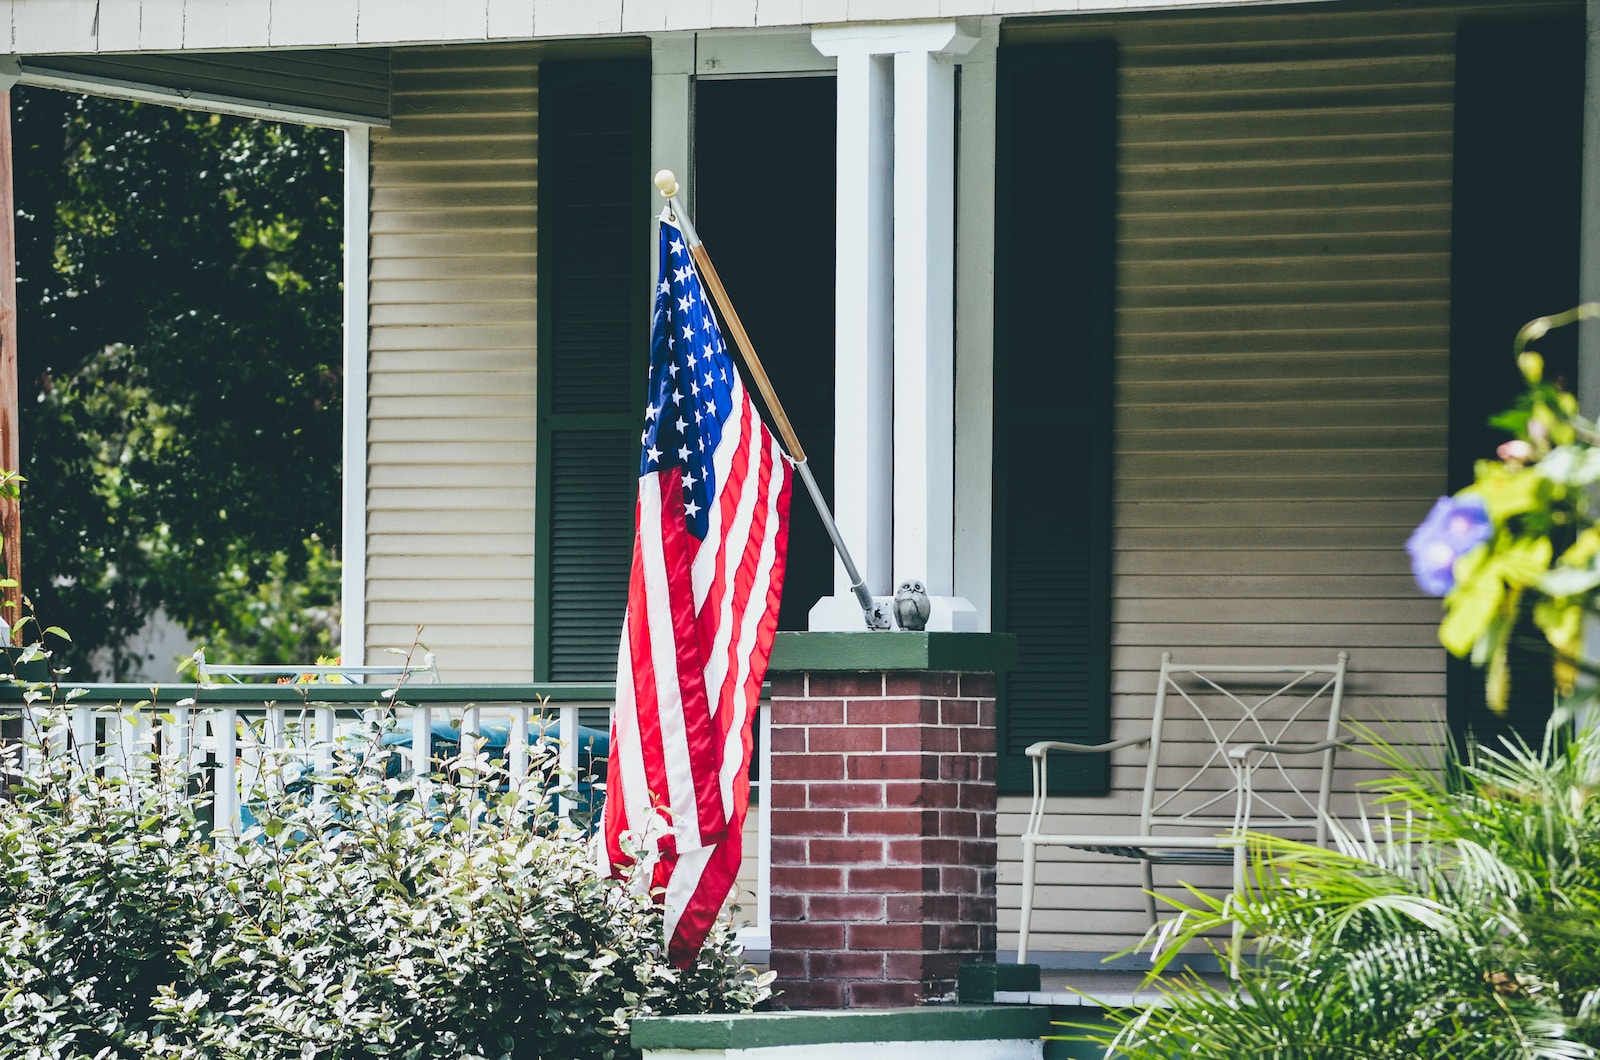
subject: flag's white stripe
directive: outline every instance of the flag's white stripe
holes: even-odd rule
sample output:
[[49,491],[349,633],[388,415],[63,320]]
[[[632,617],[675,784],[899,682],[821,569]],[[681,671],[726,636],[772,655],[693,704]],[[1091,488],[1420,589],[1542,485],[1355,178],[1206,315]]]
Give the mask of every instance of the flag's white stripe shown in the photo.
[[768,435],[772,464],[772,475],[764,496],[767,514],[758,567],[747,605],[743,611],[737,651],[738,667],[734,677],[733,705],[736,712],[728,736],[720,779],[723,803],[731,821],[734,782],[746,766],[742,737],[743,728],[759,690],[747,691],[751,665],[761,622],[767,611],[766,603],[775,563],[779,520],[778,503],[787,473],[787,466],[776,441]]
[[[719,706],[721,691],[728,676],[728,646],[738,624],[735,609],[738,605],[737,579],[746,544],[751,535],[760,492],[759,486],[760,464],[764,432],[758,423],[752,423],[746,457],[748,464],[743,487],[726,539],[731,545],[721,550],[723,579],[726,589],[720,602],[716,623],[716,631],[706,665],[706,685],[712,700],[713,715]],[[741,405],[753,417],[753,406],[746,400]]]
[[[694,561],[693,574],[695,609],[698,615],[704,604],[717,570],[717,555],[725,549],[727,538],[721,531],[722,518],[720,496],[728,481],[747,415],[754,415],[753,409],[747,401],[740,377],[736,373],[733,386],[731,412],[724,424],[712,461],[718,494],[708,501],[708,531]],[[753,430],[759,432],[759,423],[752,423]]]
[[713,847],[702,847],[679,857],[667,882],[663,902],[664,938],[669,944],[675,934],[680,920],[695,892],[713,853]]
[[671,809],[679,852],[700,847],[700,819],[696,799],[692,760],[688,743],[664,551],[660,475],[651,473],[640,478],[640,541],[646,613],[668,792],[654,794]]
[[615,712],[613,725],[615,738],[610,753],[617,757],[622,770],[623,789],[622,793],[607,791],[607,798],[622,796],[628,828],[639,833],[654,833],[649,817],[653,811],[645,768],[632,666],[628,620],[625,616],[619,649]]

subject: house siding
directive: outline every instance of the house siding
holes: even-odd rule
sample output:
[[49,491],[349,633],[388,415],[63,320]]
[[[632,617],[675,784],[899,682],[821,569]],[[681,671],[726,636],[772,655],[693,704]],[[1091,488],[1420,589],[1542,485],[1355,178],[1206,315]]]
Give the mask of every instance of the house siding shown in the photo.
[[523,681],[532,679],[534,628],[535,301],[538,95],[536,57],[527,45],[397,49],[393,54],[393,126],[372,134],[366,643],[370,662],[379,660],[385,647],[408,647],[417,635],[436,654],[446,680]]
[[[1457,21],[1489,6],[1462,4],[1421,11],[1317,9],[1033,23],[1005,36],[1008,42],[1114,38],[1119,46],[1112,740],[1147,733],[1162,650],[1181,660],[1331,661],[1340,648],[1351,652],[1347,710],[1401,744],[1435,744],[1444,719],[1445,657],[1436,640],[1439,604],[1416,593],[1402,544],[1446,484],[1454,38]],[[1042,850],[1032,948],[1105,954],[1129,947],[1146,928],[1138,864],[1048,848]],[[1116,754],[1109,797],[1052,799],[1051,831],[1104,831],[1137,819],[1143,751]],[[1000,947],[1015,949],[1025,797],[1000,800]],[[1343,769],[1336,803],[1350,810],[1362,769]],[[1515,12],[1582,11],[1582,4],[1518,3]],[[1157,868],[1158,887],[1178,870]]]

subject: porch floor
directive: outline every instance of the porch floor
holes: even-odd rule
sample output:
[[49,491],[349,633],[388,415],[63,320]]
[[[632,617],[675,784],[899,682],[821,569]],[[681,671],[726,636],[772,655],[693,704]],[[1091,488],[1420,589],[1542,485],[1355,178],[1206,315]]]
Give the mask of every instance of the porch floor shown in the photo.
[[[1145,985],[1145,973],[1134,970],[1095,970],[1045,969],[1041,972],[1041,989],[1037,991],[995,991],[994,1004],[1041,1005],[1059,1007],[1115,1008],[1156,1005],[1163,1003],[1163,994],[1158,987]],[[1199,977],[1209,984],[1220,989],[1226,986],[1227,977],[1221,973],[1206,973]]]

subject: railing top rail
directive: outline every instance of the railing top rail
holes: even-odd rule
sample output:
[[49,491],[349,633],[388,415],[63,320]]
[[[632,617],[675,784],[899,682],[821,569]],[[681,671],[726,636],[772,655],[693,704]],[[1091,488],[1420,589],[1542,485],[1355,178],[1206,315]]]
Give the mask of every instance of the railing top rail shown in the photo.
[[[58,702],[64,702],[68,689],[82,688],[88,691],[73,701],[74,706],[126,705],[148,700],[151,704],[172,706],[189,699],[197,707],[271,703],[295,705],[311,704],[387,705],[388,699],[380,694],[394,685],[364,684],[264,684],[196,685],[192,682],[154,685],[61,682]],[[551,703],[614,703],[616,684],[603,682],[431,684],[407,682],[394,698],[402,704],[486,704],[536,702],[544,698]],[[0,683],[0,705],[24,703],[23,687]]]

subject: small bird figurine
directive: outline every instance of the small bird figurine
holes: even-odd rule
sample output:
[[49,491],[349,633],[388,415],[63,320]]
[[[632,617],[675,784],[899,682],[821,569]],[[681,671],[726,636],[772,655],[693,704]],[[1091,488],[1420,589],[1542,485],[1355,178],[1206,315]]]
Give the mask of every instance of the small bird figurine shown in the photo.
[[919,631],[924,629],[931,612],[931,603],[923,582],[914,580],[902,583],[898,588],[894,600],[894,612],[899,628],[908,631]]

